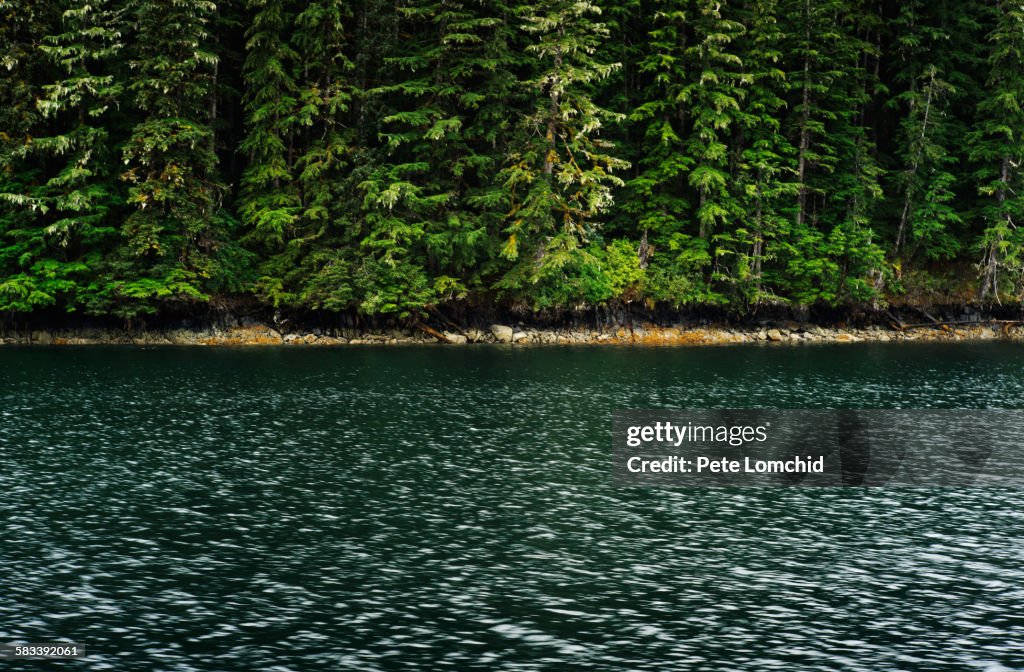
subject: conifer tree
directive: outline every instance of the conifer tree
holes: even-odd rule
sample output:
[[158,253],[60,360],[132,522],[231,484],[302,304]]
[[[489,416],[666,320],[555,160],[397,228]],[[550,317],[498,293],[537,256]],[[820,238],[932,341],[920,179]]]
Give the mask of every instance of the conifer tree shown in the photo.
[[253,4],[253,18],[247,37],[246,81],[250,88],[247,101],[248,132],[242,147],[250,156],[250,165],[244,175],[242,213],[252,242],[258,243],[266,255],[257,284],[257,295],[278,307],[346,309],[353,298],[350,241],[339,236],[355,206],[350,175],[352,140],[350,113],[355,90],[351,81],[352,62],[349,58],[348,3],[331,0],[303,3],[262,0]]
[[[426,0],[403,7],[400,30],[411,39],[399,46],[399,53],[386,59],[396,74],[395,81],[370,91],[392,108],[383,118],[387,158],[360,187],[366,192],[367,221],[371,226],[363,245],[372,246],[387,264],[410,263],[416,270],[408,274],[439,299],[465,296],[471,286],[479,290],[483,283],[476,271],[488,256],[497,219],[494,214],[503,197],[495,188],[493,177],[502,160],[492,149],[507,136],[516,80],[513,73],[517,59],[508,42],[514,38],[502,16],[510,11],[502,2],[465,3],[458,0]],[[401,261],[394,255],[401,248]]]
[[693,42],[683,54],[694,67],[693,75],[680,92],[681,101],[692,110],[690,128],[684,150],[696,162],[687,179],[698,195],[695,214],[701,238],[708,238],[716,228],[740,215],[739,206],[730,190],[730,167],[732,133],[745,94],[744,85],[749,83],[749,76],[743,72],[743,61],[737,54],[734,42],[744,31],[743,25],[727,16],[729,5],[721,0],[698,0],[690,24],[694,34]]
[[[614,172],[628,167],[628,163],[614,155],[610,143],[599,135],[602,126],[622,119],[594,103],[592,87],[621,65],[599,63],[593,56],[602,39],[609,35],[605,25],[596,20],[602,10],[588,1],[546,0],[523,7],[523,29],[535,38],[526,50],[538,60],[537,72],[529,81],[536,98],[510,151],[508,163],[500,175],[510,194],[511,204],[502,255],[516,264],[497,286],[505,290],[521,290],[538,283],[579,271],[577,265],[585,261],[584,245],[598,232],[601,217],[613,204],[612,187],[625,184]],[[568,296],[547,297],[533,293],[538,305],[570,301]]]
[[870,9],[852,0],[789,0],[782,5],[782,15],[787,17],[789,77],[792,87],[788,128],[797,150],[797,203],[792,234],[785,256],[786,280],[794,299],[800,303],[835,302],[855,296],[856,300],[870,299],[884,260],[875,232],[870,225],[875,205],[882,194],[880,183],[882,171],[875,156],[875,150],[864,124],[872,76],[862,65],[874,46],[864,39],[863,24]]
[[126,316],[155,312],[163,302],[206,301],[209,288],[231,289],[240,269],[230,267],[233,248],[228,238],[231,220],[220,206],[225,191],[217,173],[217,157],[213,148],[210,112],[217,58],[213,52],[208,26],[215,14],[216,4],[207,0],[178,0],[164,4],[133,0],[126,6],[135,31],[131,36],[129,93],[141,119],[135,124],[122,154],[127,168],[122,177],[130,186],[128,202],[134,209],[122,226],[124,241],[117,256],[112,259],[108,271],[116,280],[107,292],[114,313]]
[[935,12],[936,3],[911,0],[901,5],[896,23],[896,46],[903,67],[896,72],[894,79],[903,89],[888,103],[901,112],[898,152],[902,163],[901,169],[895,173],[894,186],[900,196],[898,225],[893,246],[893,255],[909,259],[919,248],[928,259],[951,258],[958,252],[959,245],[955,232],[963,220],[952,204],[956,196],[952,167],[958,159],[951,146],[962,132],[950,110],[950,105],[964,95],[949,79],[954,66],[949,55],[953,26],[945,24],[945,12]]
[[4,281],[3,294],[10,298],[7,307],[27,311],[36,306],[61,303],[70,311],[78,300],[89,304],[88,292],[96,289],[89,270],[98,266],[107,239],[117,232],[112,221],[123,196],[114,176],[116,158],[111,133],[119,131],[114,114],[123,89],[109,67],[122,48],[120,14],[105,0],[74,0],[67,2],[54,32],[40,40],[39,51],[52,66],[53,80],[42,85],[36,104],[39,115],[32,131],[36,136],[11,149],[13,156],[22,160],[17,170],[28,170],[31,165],[40,166],[39,178],[18,193],[6,192],[0,196],[21,211],[7,235],[13,244],[5,253],[16,256],[20,272]]
[[979,165],[974,177],[984,200],[978,212],[985,226],[978,243],[982,253],[979,298],[983,300],[1001,301],[1001,293],[1013,291],[1019,301],[1024,278],[1024,237],[1018,225],[1024,220],[1024,119],[1024,7],[1012,2],[1000,1],[995,7],[994,28],[989,37],[991,46],[988,86],[984,97],[978,104],[978,122],[967,138],[970,149],[970,158]]
[[294,138],[297,122],[295,115],[298,87],[294,77],[299,56],[289,42],[296,15],[289,0],[250,0],[247,5],[251,17],[246,36],[245,78],[246,90],[245,100],[247,133],[240,148],[250,159],[242,178],[242,198],[239,211],[251,239],[282,245],[296,219],[300,204],[294,177]]
[[779,300],[786,287],[770,264],[779,256],[777,249],[790,241],[792,210],[790,205],[799,188],[795,163],[796,149],[783,132],[780,120],[784,111],[787,86],[782,49],[784,35],[779,25],[779,0],[753,0],[748,9],[748,28],[742,43],[746,71],[749,75],[749,88],[738,115],[737,162],[734,181],[743,214],[735,232],[735,258],[732,275],[734,288],[747,305]]
[[706,292],[703,272],[710,264],[709,243],[687,226],[693,210],[686,178],[695,161],[685,151],[687,108],[682,102],[684,89],[689,85],[694,68],[687,57],[689,0],[664,0],[656,4],[657,9],[651,20],[652,25],[642,46],[643,54],[637,68],[646,81],[635,107],[630,114],[629,120],[641,128],[642,136],[637,175],[630,180],[622,210],[637,220],[640,231],[638,253],[642,266],[649,266],[647,290],[655,299],[681,303],[700,299]]

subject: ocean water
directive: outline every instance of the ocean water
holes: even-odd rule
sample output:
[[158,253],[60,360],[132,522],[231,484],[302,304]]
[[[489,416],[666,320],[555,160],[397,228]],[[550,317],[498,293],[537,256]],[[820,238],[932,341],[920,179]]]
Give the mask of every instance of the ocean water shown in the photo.
[[164,348],[0,348],[0,642],[75,641],[87,649],[84,661],[5,661],[6,669],[147,670],[607,670],[951,672],[1024,670],[1024,491],[1009,489],[630,489],[611,486],[611,411],[622,408],[1024,408],[1024,349],[1012,344],[861,344],[844,346],[656,348],[369,347],[240,349]]

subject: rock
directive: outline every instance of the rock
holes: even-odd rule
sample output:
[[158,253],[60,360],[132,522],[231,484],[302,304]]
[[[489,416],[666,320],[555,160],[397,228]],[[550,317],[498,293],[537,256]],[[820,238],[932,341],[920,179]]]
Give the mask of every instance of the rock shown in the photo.
[[53,337],[48,331],[34,331],[31,335],[31,341],[38,344],[45,345],[49,345],[53,344]]
[[784,336],[779,329],[771,329],[766,332],[766,336],[768,340],[775,342],[779,342],[784,340]]
[[301,337],[297,334],[288,334],[284,336],[284,342],[288,344],[293,344],[301,341]]
[[196,338],[194,333],[183,329],[179,329],[168,332],[167,337],[173,345],[191,345],[196,343]]
[[513,342],[514,334],[515,333],[512,327],[494,324],[490,326],[490,331],[500,343],[509,343]]
[[318,336],[315,334],[308,334],[302,338],[302,341],[307,344],[312,344],[318,341]]
[[862,340],[858,337],[854,335],[846,333],[840,333],[835,336],[835,340],[838,342],[858,342]]
[[458,333],[448,332],[443,332],[443,334],[448,341],[452,344],[462,345],[468,343],[469,339],[464,335]]
[[469,341],[475,343],[482,342],[486,340],[486,334],[480,330],[476,329],[470,329],[466,332]]
[[512,336],[512,342],[519,343],[529,342],[530,338],[526,332],[518,331],[520,332],[514,332]]

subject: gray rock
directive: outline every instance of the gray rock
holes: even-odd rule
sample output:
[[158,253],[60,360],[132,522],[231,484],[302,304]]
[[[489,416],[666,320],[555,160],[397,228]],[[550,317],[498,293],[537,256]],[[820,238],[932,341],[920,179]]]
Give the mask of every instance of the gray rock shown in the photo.
[[766,335],[768,340],[775,342],[779,342],[784,340],[784,336],[779,329],[772,329],[768,330]]
[[31,335],[31,341],[38,344],[45,345],[51,345],[53,342],[53,337],[48,331],[34,331]]
[[464,335],[458,333],[448,332],[443,332],[443,334],[450,343],[460,345],[468,343],[469,339]]
[[529,342],[530,338],[526,332],[519,331],[513,333],[512,337],[512,341],[516,343],[520,343]]
[[490,326],[491,333],[496,337],[499,342],[505,343],[509,343],[513,342],[514,334],[515,333],[512,327],[494,324]]

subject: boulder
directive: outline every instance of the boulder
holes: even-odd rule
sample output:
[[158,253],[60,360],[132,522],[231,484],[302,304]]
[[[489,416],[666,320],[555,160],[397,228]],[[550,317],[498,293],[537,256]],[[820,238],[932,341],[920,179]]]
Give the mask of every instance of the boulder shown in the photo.
[[519,331],[513,333],[512,337],[512,341],[516,343],[522,343],[529,342],[530,338],[526,332]]
[[455,344],[460,345],[468,343],[469,339],[464,335],[458,333],[450,332],[445,331],[443,334],[450,344]]
[[783,341],[785,337],[779,329],[769,329],[766,335],[768,340],[775,342],[779,342]]
[[34,331],[31,335],[31,342],[44,345],[51,345],[53,342],[53,337],[48,331]]
[[515,333],[512,327],[495,324],[490,326],[490,331],[500,343],[509,343],[513,342],[514,334]]

